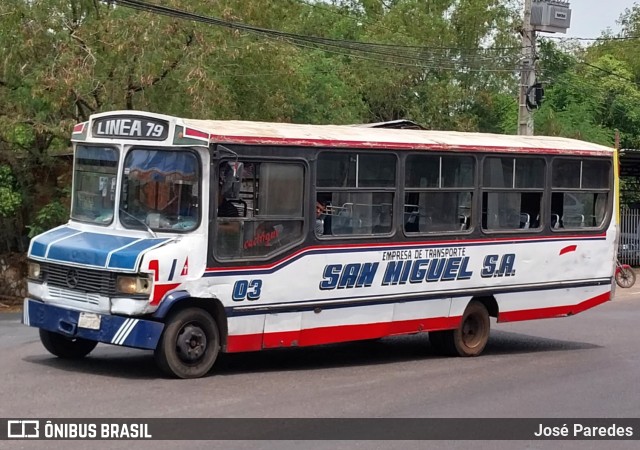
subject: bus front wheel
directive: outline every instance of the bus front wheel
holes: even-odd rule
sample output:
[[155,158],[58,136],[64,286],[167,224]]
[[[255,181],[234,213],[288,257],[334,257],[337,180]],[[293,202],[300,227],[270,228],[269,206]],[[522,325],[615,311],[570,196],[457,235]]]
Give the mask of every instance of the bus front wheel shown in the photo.
[[451,330],[432,332],[429,333],[429,340],[435,352],[439,354],[453,356],[477,356],[483,351],[488,341],[490,329],[489,313],[483,303],[473,300],[469,304],[465,310],[458,328]]
[[168,318],[164,330],[154,354],[156,362],[162,371],[171,376],[181,378],[198,378],[207,374],[215,362],[220,349],[220,338],[217,324],[210,314],[201,308],[186,308],[175,313]]
[[42,329],[40,329],[39,332],[41,342],[47,351],[60,358],[67,359],[79,359],[89,354],[96,346],[98,342],[79,338],[70,338],[57,333]]

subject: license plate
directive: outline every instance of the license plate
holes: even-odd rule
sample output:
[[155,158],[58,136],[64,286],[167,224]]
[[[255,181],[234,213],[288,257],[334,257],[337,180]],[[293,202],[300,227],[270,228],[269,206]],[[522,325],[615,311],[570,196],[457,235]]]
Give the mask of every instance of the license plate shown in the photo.
[[96,330],[100,329],[101,320],[101,316],[97,314],[93,313],[81,312],[79,316],[78,325],[79,328],[83,328]]

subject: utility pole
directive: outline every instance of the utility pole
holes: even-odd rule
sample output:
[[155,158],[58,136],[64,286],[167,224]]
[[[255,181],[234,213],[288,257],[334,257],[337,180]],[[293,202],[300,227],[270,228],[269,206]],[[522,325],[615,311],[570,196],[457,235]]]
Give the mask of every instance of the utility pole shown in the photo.
[[524,0],[524,10],[522,34],[522,50],[521,73],[519,96],[518,135],[534,135],[533,117],[527,105],[527,95],[529,87],[535,83],[535,55],[536,33],[531,23],[532,0]]

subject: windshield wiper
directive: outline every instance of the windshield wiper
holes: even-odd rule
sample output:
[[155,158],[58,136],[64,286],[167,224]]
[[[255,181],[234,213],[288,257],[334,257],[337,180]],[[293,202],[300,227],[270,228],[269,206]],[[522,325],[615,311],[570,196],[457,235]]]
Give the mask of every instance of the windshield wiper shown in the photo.
[[146,230],[150,233],[153,238],[157,238],[157,236],[150,226],[144,221],[140,219],[129,213],[121,207],[119,207],[119,212],[123,213],[127,216],[133,219],[140,224],[144,226]]

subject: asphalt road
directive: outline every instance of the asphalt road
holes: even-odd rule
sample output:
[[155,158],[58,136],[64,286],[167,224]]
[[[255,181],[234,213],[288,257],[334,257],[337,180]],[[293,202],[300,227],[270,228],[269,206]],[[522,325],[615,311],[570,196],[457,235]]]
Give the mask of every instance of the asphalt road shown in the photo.
[[[150,352],[99,345],[87,359],[73,362],[60,360],[49,355],[38,341],[37,330],[20,325],[20,314],[0,314],[0,417],[64,417],[87,418],[110,417],[241,417],[362,417],[403,418],[407,417],[586,418],[640,418],[640,287],[619,291],[615,300],[573,317],[507,324],[492,324],[492,335],[484,354],[477,358],[446,358],[433,356],[426,335],[391,338],[376,341],[222,356],[212,376],[196,380],[161,379]],[[406,448],[407,442],[224,442],[218,443],[192,441],[179,443],[157,442],[137,442],[134,448]],[[558,448],[558,443],[531,441],[474,443],[484,448]],[[87,442],[12,442],[10,448],[87,448]],[[561,442],[563,448],[636,448],[633,442],[581,442]],[[411,447],[469,448],[469,441],[441,443],[413,442]],[[101,448],[132,448],[131,442],[90,443]]]

